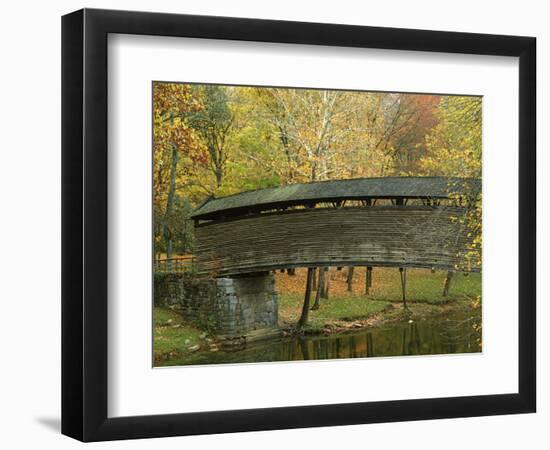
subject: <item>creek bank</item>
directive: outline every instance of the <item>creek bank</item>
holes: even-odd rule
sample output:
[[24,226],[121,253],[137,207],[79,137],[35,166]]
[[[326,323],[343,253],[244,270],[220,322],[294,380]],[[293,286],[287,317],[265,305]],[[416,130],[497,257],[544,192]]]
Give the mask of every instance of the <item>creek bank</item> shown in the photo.
[[198,352],[212,352],[238,350],[243,348],[252,343],[283,337],[283,331],[277,327],[266,328],[258,330],[254,330],[239,334],[225,335],[206,332],[199,329],[187,321],[175,309],[155,307],[155,344],[154,358],[155,364],[174,359],[183,358]]
[[308,325],[302,328],[297,328],[295,324],[284,324],[280,326],[284,336],[314,335],[328,335],[353,332],[371,328],[378,328],[399,322],[405,322],[412,323],[432,319],[452,313],[463,311],[474,310],[471,299],[464,299],[462,300],[453,300],[446,302],[441,302],[434,304],[423,302],[409,302],[406,309],[401,302],[392,302],[379,312],[363,317],[352,317],[329,320],[323,324],[312,325]]
[[189,357],[195,353],[211,353],[243,350],[250,344],[271,340],[275,341],[283,337],[302,336],[316,336],[343,335],[369,329],[375,330],[397,323],[409,323],[422,322],[462,312],[475,311],[471,299],[464,298],[433,304],[422,302],[408,302],[408,308],[404,309],[402,302],[391,302],[379,311],[365,316],[345,317],[338,319],[331,319],[324,322],[298,329],[294,323],[281,323],[279,327],[253,331],[237,335],[216,335],[195,329],[180,316],[180,320],[176,320],[177,315],[172,315],[170,322],[156,323],[156,334],[184,333],[190,337],[182,341],[173,341],[171,346],[160,349],[155,348],[155,365],[167,361]]

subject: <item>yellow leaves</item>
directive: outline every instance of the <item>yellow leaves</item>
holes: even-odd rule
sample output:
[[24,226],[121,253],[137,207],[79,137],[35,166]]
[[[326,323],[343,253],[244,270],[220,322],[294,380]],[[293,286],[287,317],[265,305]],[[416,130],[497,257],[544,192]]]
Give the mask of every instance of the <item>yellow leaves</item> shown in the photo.
[[[482,172],[482,102],[480,97],[443,97],[438,109],[437,115],[440,121],[432,130],[426,138],[428,154],[420,161],[420,167],[425,175],[440,176],[481,178]],[[464,255],[467,270],[481,268],[482,229],[481,224],[482,213],[480,196],[475,205],[460,222],[467,230],[469,241],[468,249]]]
[[428,154],[421,162],[421,167],[427,175],[435,175],[461,177],[470,177],[481,178],[482,133],[481,114],[482,102],[480,97],[444,97],[440,104],[437,114],[440,122],[426,138]]
[[[319,90],[212,86],[194,86],[176,83],[153,83],[154,170],[155,213],[162,214],[168,191],[173,148],[177,148],[176,194],[188,200],[193,207],[211,194],[221,196],[252,189],[318,180],[401,175],[436,175],[456,177],[481,177],[481,98]],[[472,267],[481,256],[481,207],[466,218],[459,220],[458,225],[466,226],[472,243],[468,257]],[[224,131],[226,124],[231,124],[231,132],[212,132],[213,128]],[[457,196],[454,200],[458,206],[463,200]]]
[[153,147],[154,151],[153,166],[153,173],[154,205],[156,214],[162,215],[165,207],[165,201],[169,184],[170,167],[173,163],[172,150],[176,149],[178,153],[178,182],[183,182],[182,177],[194,171],[193,166],[206,164],[206,156],[204,147],[189,124],[189,117],[203,107],[192,94],[191,85],[172,83],[165,83],[155,82],[153,86]]

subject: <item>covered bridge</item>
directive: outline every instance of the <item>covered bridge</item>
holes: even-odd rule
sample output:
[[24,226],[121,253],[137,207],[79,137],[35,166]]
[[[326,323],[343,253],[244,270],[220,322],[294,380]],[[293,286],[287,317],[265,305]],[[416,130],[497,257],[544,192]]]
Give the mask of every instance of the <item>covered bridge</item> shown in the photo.
[[344,266],[376,266],[433,268],[451,271],[466,270],[464,257],[471,240],[464,218],[468,209],[479,197],[481,189],[480,180],[472,179],[437,177],[385,177],[327,181],[290,185],[244,192],[221,198],[211,198],[194,211],[196,246],[195,256],[199,273],[219,277],[297,267]]

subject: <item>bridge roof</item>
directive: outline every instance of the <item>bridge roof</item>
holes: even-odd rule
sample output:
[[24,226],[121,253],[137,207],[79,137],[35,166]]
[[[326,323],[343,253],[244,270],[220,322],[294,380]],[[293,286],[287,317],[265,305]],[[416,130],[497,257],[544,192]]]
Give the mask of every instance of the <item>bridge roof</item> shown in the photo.
[[249,212],[256,212],[288,206],[302,205],[312,202],[326,202],[342,200],[356,200],[382,198],[447,198],[452,194],[462,194],[477,195],[481,189],[481,180],[475,179],[440,177],[381,177],[377,178],[364,178],[341,180],[333,180],[289,185],[242,192],[237,194],[218,198],[210,198],[193,212],[192,217],[196,219],[214,219],[224,216],[233,216]]

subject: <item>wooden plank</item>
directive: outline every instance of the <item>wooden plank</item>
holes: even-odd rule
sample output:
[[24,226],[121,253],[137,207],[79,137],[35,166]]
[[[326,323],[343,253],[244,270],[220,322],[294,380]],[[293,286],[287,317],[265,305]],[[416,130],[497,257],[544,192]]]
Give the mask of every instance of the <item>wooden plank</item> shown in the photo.
[[196,261],[199,272],[216,276],[293,267],[342,266],[357,266],[423,267],[455,270],[455,266],[464,266],[460,253],[464,253],[470,241],[464,228],[457,219],[464,215],[464,208],[450,207],[431,208],[419,206],[408,206],[390,207],[322,209],[318,208],[291,213],[261,215],[200,226],[196,230]]

